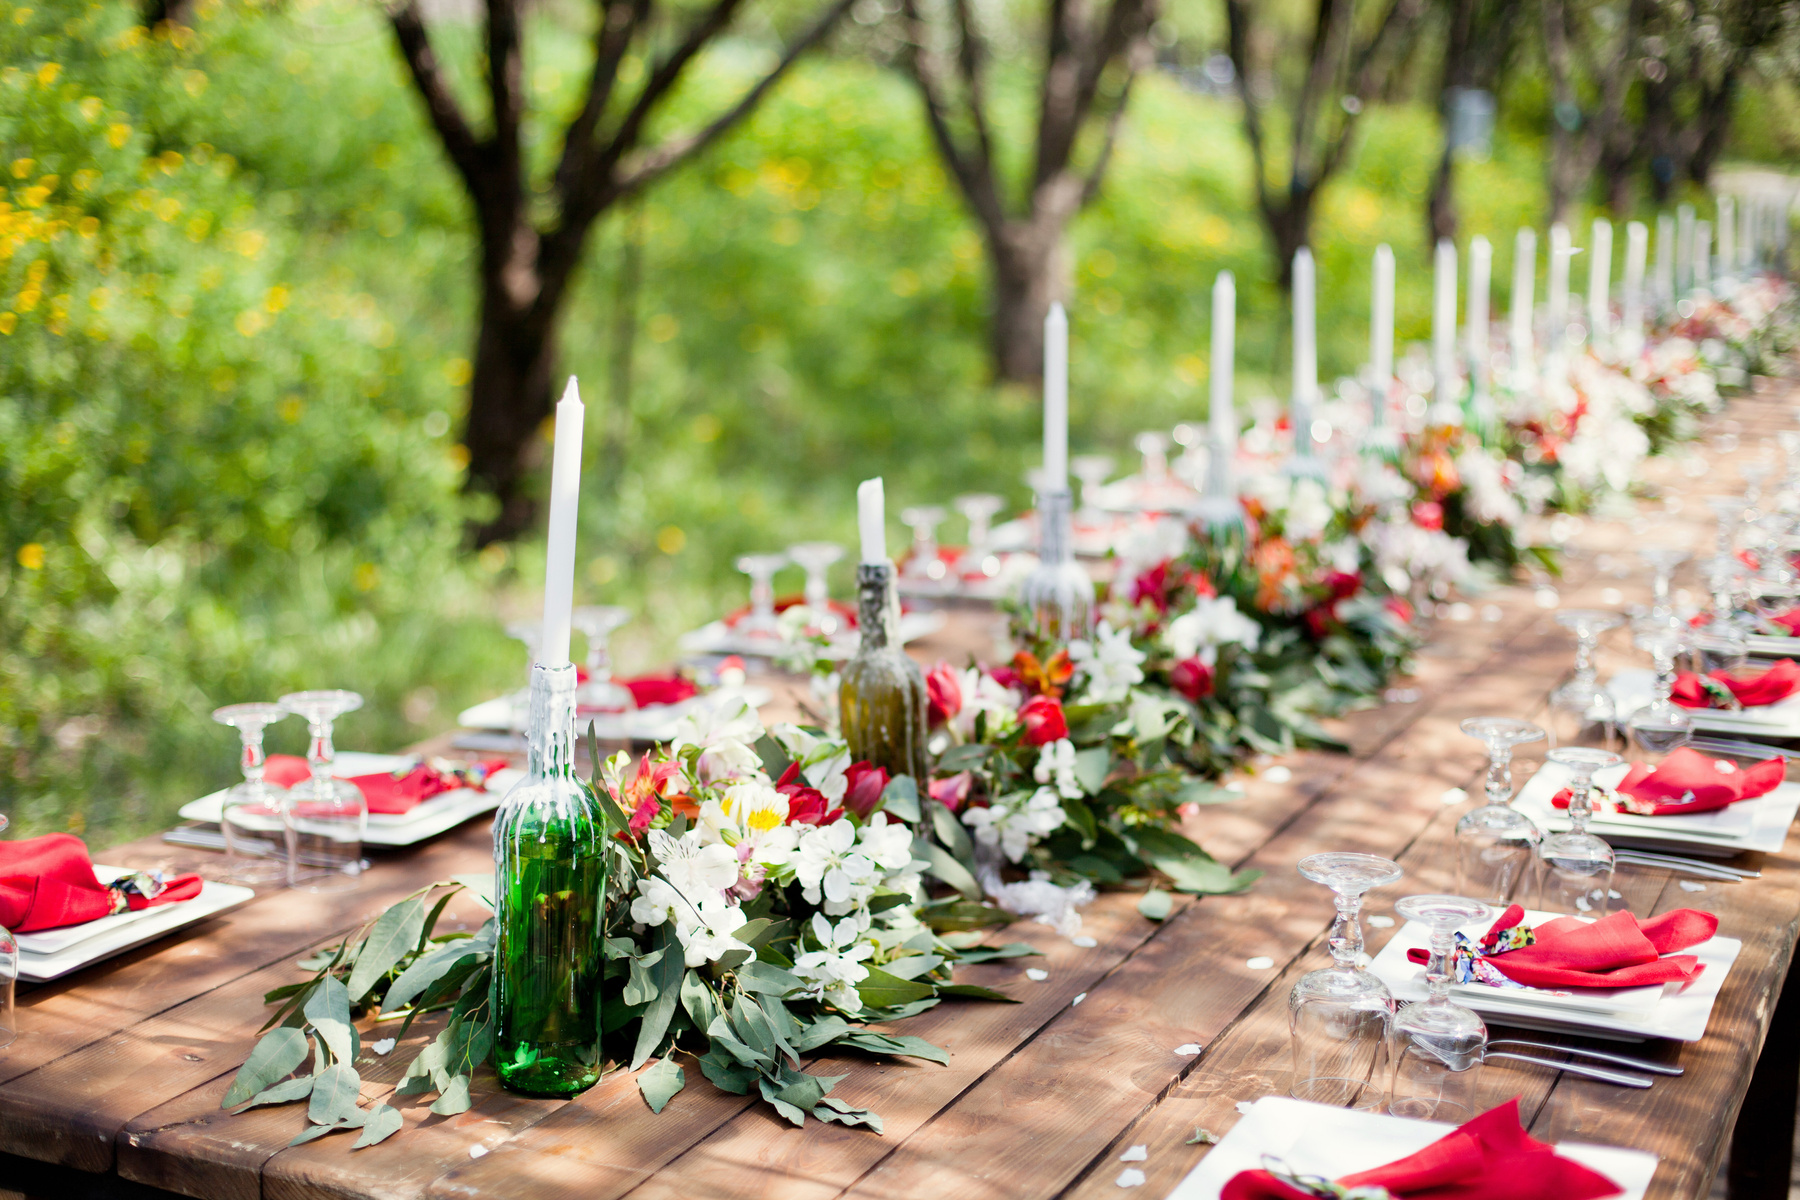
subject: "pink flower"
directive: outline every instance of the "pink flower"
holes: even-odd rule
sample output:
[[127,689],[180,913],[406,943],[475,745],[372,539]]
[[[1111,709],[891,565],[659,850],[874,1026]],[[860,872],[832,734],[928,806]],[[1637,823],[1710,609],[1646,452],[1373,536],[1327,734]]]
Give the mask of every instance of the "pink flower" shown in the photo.
[[963,705],[963,696],[958,671],[941,661],[926,675],[929,709],[928,725],[936,729],[961,712]]
[[931,798],[943,804],[951,812],[957,812],[966,801],[969,795],[973,780],[972,771],[963,771],[949,777],[932,781],[927,789]]
[[1175,691],[1196,702],[1214,692],[1214,670],[1195,656],[1175,663],[1170,672],[1171,685]]
[[844,807],[865,819],[875,810],[890,779],[885,768],[876,767],[866,762],[858,762],[850,765],[846,771],[847,788],[844,798]]
[[1049,695],[1037,695],[1028,700],[1020,709],[1018,714],[1023,728],[1023,742],[1028,745],[1042,745],[1068,737],[1068,730],[1062,706],[1059,700]]
[[798,763],[790,763],[776,784],[775,790],[789,802],[787,824],[803,824],[822,825],[831,823],[841,813],[841,809],[828,811],[829,803],[822,793],[808,785],[800,776],[800,769]]
[[1435,501],[1423,500],[1412,505],[1411,516],[1413,521],[1418,527],[1427,531],[1442,531],[1444,524],[1444,512],[1441,504]]

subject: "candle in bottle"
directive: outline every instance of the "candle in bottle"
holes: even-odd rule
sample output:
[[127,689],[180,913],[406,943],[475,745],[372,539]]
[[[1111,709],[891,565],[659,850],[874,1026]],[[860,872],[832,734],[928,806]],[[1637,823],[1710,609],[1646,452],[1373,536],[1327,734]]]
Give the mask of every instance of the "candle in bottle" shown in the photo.
[[1060,303],[1051,304],[1044,326],[1044,466],[1045,488],[1059,490],[1067,488],[1068,434],[1068,325],[1065,311]]
[[861,562],[868,564],[883,564],[889,562],[885,541],[885,503],[883,478],[877,477],[859,483],[857,492],[858,510],[858,523],[861,547]]
[[1434,398],[1438,409],[1437,418],[1446,416],[1454,404],[1457,380],[1454,364],[1454,352],[1456,317],[1456,250],[1450,239],[1441,239],[1436,243],[1434,269],[1433,343]]
[[1677,234],[1674,219],[1665,213],[1658,216],[1657,223],[1655,274],[1655,298],[1659,308],[1667,308],[1673,304],[1675,292],[1675,272],[1674,259]]
[[584,413],[576,378],[571,376],[556,411],[548,528],[544,607],[539,662],[553,668],[569,663],[575,551]]
[[1593,223],[1587,304],[1590,341],[1597,342],[1606,337],[1610,324],[1610,270],[1613,229],[1611,222],[1598,217]]
[[1721,273],[1730,273],[1735,267],[1736,254],[1735,203],[1731,196],[1723,195],[1717,198],[1716,205],[1717,230],[1716,234],[1718,263]]
[[1313,402],[1317,391],[1317,362],[1315,328],[1315,271],[1313,257],[1308,247],[1302,246],[1294,254],[1292,274],[1293,300],[1293,375],[1290,411],[1296,456],[1309,457],[1313,450],[1312,425]]
[[1643,222],[1633,221],[1627,224],[1627,243],[1623,282],[1621,333],[1633,353],[1641,344],[1644,331],[1645,298],[1644,292],[1648,245],[1648,228]]
[[1510,313],[1509,349],[1517,379],[1522,382],[1529,376],[1534,350],[1533,323],[1536,234],[1530,227],[1521,227],[1516,234]]
[[1492,251],[1490,242],[1484,237],[1477,235],[1471,239],[1469,250],[1470,258],[1466,319],[1467,323],[1466,336],[1472,381],[1476,395],[1485,395],[1489,352],[1489,312]]
[[1393,375],[1395,278],[1395,262],[1391,247],[1383,242],[1374,251],[1370,355],[1372,394],[1372,420],[1376,425],[1384,422],[1387,397]]

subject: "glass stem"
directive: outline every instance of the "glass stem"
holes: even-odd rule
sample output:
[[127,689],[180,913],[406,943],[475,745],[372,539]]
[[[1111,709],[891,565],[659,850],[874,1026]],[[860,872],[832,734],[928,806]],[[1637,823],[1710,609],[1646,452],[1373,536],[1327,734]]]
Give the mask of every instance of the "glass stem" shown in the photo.
[[1661,705],[1668,705],[1675,679],[1674,659],[1670,655],[1659,653],[1655,657],[1656,678],[1655,683],[1655,701]]
[[1507,804],[1513,793],[1512,775],[1510,768],[1512,752],[1510,747],[1492,747],[1490,751],[1489,763],[1485,786],[1488,804],[1503,806]]
[[309,727],[311,738],[308,756],[311,774],[319,795],[325,795],[335,754],[332,739],[332,723],[328,720],[310,722]]
[[1577,634],[1575,677],[1583,681],[1592,681],[1596,675],[1593,663],[1593,656],[1596,640],[1593,634],[1584,631]]
[[1429,993],[1428,1003],[1437,1004],[1447,1003],[1451,981],[1451,959],[1454,949],[1454,928],[1434,925],[1432,932],[1430,955],[1426,969],[1426,977]]
[[247,783],[254,786],[262,783],[264,776],[266,758],[263,749],[263,727],[246,725],[239,729],[242,749],[241,767],[244,778]]
[[1571,783],[1571,795],[1568,809],[1571,823],[1571,834],[1584,836],[1591,811],[1591,776],[1583,775],[1575,778]]
[[1329,937],[1329,949],[1338,968],[1346,970],[1354,970],[1365,945],[1359,919],[1362,897],[1360,893],[1352,895],[1337,894],[1335,898],[1337,912]]

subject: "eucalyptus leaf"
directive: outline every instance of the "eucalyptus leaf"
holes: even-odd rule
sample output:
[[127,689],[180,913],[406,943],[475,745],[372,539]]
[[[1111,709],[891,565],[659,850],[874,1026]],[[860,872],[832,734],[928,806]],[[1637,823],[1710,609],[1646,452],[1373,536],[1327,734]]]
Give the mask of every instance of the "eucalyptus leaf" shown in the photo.
[[331,1125],[313,1125],[304,1130],[287,1144],[290,1147],[298,1146],[334,1132],[357,1127],[349,1124],[333,1124]]
[[1137,908],[1141,915],[1151,920],[1162,921],[1168,917],[1172,909],[1173,898],[1168,892],[1152,887],[1140,897],[1137,903]]
[[305,1061],[309,1044],[301,1030],[283,1027],[274,1030],[261,1038],[237,1073],[221,1104],[223,1108],[236,1107],[294,1071]]
[[975,866],[973,844],[967,831],[955,813],[941,802],[934,799],[927,799],[922,805],[931,822],[932,830],[939,843],[960,863],[972,872]]
[[824,1098],[827,1090],[819,1080],[809,1075],[802,1074],[799,1078],[781,1088],[775,1095],[779,1100],[802,1110],[810,1110]]
[[740,986],[749,992],[773,996],[783,996],[801,987],[803,982],[795,975],[779,967],[753,959],[737,968],[736,976]]
[[416,959],[390,986],[381,1004],[382,1012],[397,1012],[411,1004],[422,994],[457,967],[465,964],[473,966],[479,959],[479,955],[468,953],[468,943],[459,941],[449,943]]
[[308,998],[303,1010],[305,1017],[339,1064],[353,1062],[355,1057],[350,1016],[350,1001],[347,989],[336,977],[327,975]]
[[665,924],[654,931],[654,949],[666,951],[652,969],[651,980],[657,988],[657,995],[646,1007],[640,1019],[640,1028],[629,1069],[636,1070],[660,1049],[679,998],[679,991],[685,967],[680,947],[669,925]]
[[958,951],[958,962],[965,964],[973,964],[992,960],[1041,955],[1041,951],[1027,943],[1015,942],[996,947],[988,946],[978,946]]
[[826,1015],[806,1025],[792,1041],[795,1048],[804,1054],[839,1039],[853,1032],[855,1028],[836,1015]]
[[386,1104],[380,1104],[370,1111],[364,1124],[362,1133],[353,1145],[352,1150],[360,1149],[377,1144],[399,1130],[404,1122],[400,1111]]
[[360,1002],[380,979],[393,969],[403,957],[414,951],[423,931],[426,912],[425,896],[420,894],[408,898],[384,911],[376,920],[364,940],[346,986],[350,1002]]
[[656,950],[631,959],[629,979],[622,991],[622,1000],[629,1005],[647,1005],[658,996],[658,986],[651,974],[650,969],[658,964],[666,951]]
[[689,970],[684,974],[680,990],[680,1002],[697,1029],[705,1031],[720,1014],[717,1000],[711,988],[696,972]]
[[457,1075],[450,1080],[449,1086],[442,1089],[438,1100],[431,1105],[429,1110],[432,1114],[446,1116],[458,1114],[468,1110],[471,1106],[470,1093],[470,1077],[466,1075]]
[[699,1060],[702,1071],[707,1079],[722,1090],[739,1095],[747,1095],[758,1078],[758,1071],[737,1061],[728,1053],[720,1053],[719,1048],[710,1051]]
[[893,777],[883,790],[880,807],[900,819],[912,825],[918,824],[921,819],[919,790],[916,781],[909,775],[901,774]]
[[941,956],[932,954],[906,956],[890,961],[882,968],[888,973],[902,979],[917,979],[942,965],[944,960]]
[[869,1032],[861,1032],[841,1039],[841,1043],[879,1054],[920,1058],[948,1066],[950,1052],[919,1037],[878,1034]]
[[479,872],[477,873],[462,873],[451,876],[451,881],[461,885],[491,909],[496,909],[495,875],[491,872]]
[[937,995],[1011,1003],[1020,1003],[1018,999],[993,989],[971,984],[949,984],[938,986],[936,990]]
[[358,1105],[361,1083],[358,1073],[345,1062],[337,1062],[327,1067],[316,1076],[309,1103],[308,1117],[314,1124],[333,1125],[354,1122],[360,1125],[364,1115]]
[[979,900],[982,890],[971,871],[948,851],[938,844],[916,837],[913,844],[913,856],[926,862],[928,873],[954,888],[970,901]]
[[1112,753],[1107,747],[1101,746],[1078,751],[1075,760],[1075,777],[1087,795],[1095,795],[1101,791],[1112,764]]
[[931,985],[897,977],[879,968],[869,966],[867,977],[855,986],[864,1006],[874,1008],[886,1008],[932,997],[936,992]]
[[819,1120],[839,1123],[848,1126],[863,1125],[879,1135],[883,1132],[883,1124],[879,1115],[867,1110],[856,1108],[834,1098],[828,1096],[812,1110],[812,1115]]
[[275,1084],[251,1098],[241,1111],[267,1104],[288,1103],[307,1098],[311,1093],[316,1080],[310,1075],[289,1079]]
[[671,1098],[685,1087],[685,1073],[672,1057],[663,1057],[638,1076],[638,1086],[643,1097],[653,1113],[660,1114]]

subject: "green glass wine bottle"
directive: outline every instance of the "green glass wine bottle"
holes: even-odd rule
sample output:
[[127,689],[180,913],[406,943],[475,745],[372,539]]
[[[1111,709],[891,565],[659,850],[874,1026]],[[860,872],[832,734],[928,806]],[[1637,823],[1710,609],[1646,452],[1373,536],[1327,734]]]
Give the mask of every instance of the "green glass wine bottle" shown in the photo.
[[860,646],[855,656],[842,668],[839,694],[841,728],[852,758],[886,769],[890,775],[907,774],[917,781],[926,781],[927,691],[922,671],[900,646],[897,632],[898,608],[892,563],[862,563],[858,567]]
[[494,820],[497,935],[493,982],[495,1033],[492,1061],[503,1087],[536,1097],[566,1098],[594,1086],[602,1072],[600,1029],[603,907],[606,880],[603,818],[593,793],[576,775],[574,766],[575,668],[567,663],[558,667],[534,666],[530,694],[527,776],[508,792]]

